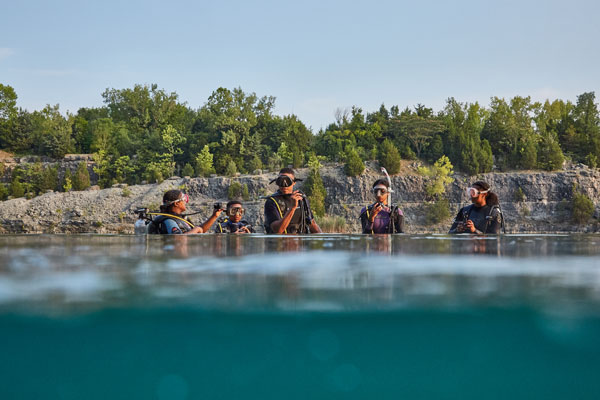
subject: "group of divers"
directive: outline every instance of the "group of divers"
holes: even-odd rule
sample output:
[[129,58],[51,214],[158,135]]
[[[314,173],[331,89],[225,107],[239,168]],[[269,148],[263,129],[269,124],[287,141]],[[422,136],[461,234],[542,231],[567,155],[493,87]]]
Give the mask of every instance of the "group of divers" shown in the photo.
[[[169,190],[164,194],[160,212],[150,212],[146,209],[137,210],[139,218],[135,225],[137,233],[162,234],[196,234],[209,232],[214,225],[213,232],[218,233],[248,234],[255,233],[255,229],[247,220],[243,219],[245,211],[242,202],[235,200],[229,201],[224,208],[217,202],[211,216],[201,225],[195,226],[188,217],[195,214],[186,214],[186,205],[189,201],[188,195],[180,190]],[[302,179],[296,178],[294,169],[282,168],[277,177],[270,182],[278,185],[278,190],[271,195],[265,196],[264,215],[264,229],[267,234],[305,234],[322,232],[314,217],[307,197],[293,186]],[[450,228],[449,233],[454,234],[462,233],[471,234],[498,234],[505,226],[497,195],[490,190],[490,185],[483,181],[476,181],[466,191],[472,203],[460,209]],[[360,214],[363,234],[391,234],[404,232],[404,213],[399,207],[390,203],[391,181],[386,171],[382,169],[388,179],[378,179],[372,184],[373,204],[363,207]],[[220,216],[225,211],[225,216]]]

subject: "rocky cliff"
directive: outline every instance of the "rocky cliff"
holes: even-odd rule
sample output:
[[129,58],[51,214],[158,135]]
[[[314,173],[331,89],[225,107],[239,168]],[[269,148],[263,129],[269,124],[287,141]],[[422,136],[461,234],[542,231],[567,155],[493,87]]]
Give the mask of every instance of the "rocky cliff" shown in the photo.
[[[102,190],[95,188],[86,191],[63,193],[48,193],[29,200],[22,198],[3,201],[0,208],[0,233],[132,233],[136,217],[132,210],[141,206],[156,209],[160,203],[164,191],[174,188],[184,188],[190,196],[189,211],[201,211],[193,220],[203,220],[210,214],[214,201],[226,202],[230,184],[235,181],[247,186],[250,200],[244,202],[247,212],[246,218],[262,231],[262,209],[264,202],[260,197],[277,189],[269,183],[274,174],[260,174],[235,177],[187,178],[173,177],[159,184],[127,186],[122,185]],[[434,226],[426,225],[423,205],[427,200],[424,190],[425,179],[416,172],[417,164],[406,164],[400,174],[393,177],[393,201],[399,203],[406,216],[406,232],[411,233],[446,232],[454,215],[467,201],[463,189],[476,180],[486,180],[499,196],[506,219],[508,232],[599,232],[600,228],[598,221],[599,211],[597,207],[593,218],[585,225],[572,224],[568,207],[574,184],[596,204],[600,204],[600,171],[579,166],[557,172],[527,172],[493,173],[472,177],[457,174],[447,193],[453,216],[446,221]],[[354,178],[346,177],[340,165],[326,165],[320,173],[328,192],[326,203],[328,214],[346,218],[348,232],[360,232],[358,217],[361,208],[372,201],[371,187],[374,180],[381,177],[376,168],[368,168],[362,176]],[[298,170],[298,177],[307,176],[308,170]],[[516,198],[520,187],[525,198]]]

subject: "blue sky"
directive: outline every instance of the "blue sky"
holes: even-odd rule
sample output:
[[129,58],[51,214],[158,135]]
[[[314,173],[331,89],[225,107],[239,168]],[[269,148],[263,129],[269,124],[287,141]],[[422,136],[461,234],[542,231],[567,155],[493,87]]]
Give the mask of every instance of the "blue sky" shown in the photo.
[[363,2],[341,1],[138,1],[58,1],[0,0],[0,82],[14,87],[19,97],[17,105],[32,110],[59,103],[63,112],[102,104],[101,93],[107,88],[130,88],[136,83],[156,83],[162,88],[175,92],[194,109],[202,106],[212,91],[221,86],[276,97],[276,114],[294,113],[315,131],[333,121],[335,109],[356,105],[372,112],[382,103],[404,107],[421,103],[439,110],[450,95],[461,101],[478,101],[486,106],[491,96],[531,95],[535,100],[560,98],[575,101],[578,93],[600,90],[600,2],[575,0],[569,1],[379,1]]

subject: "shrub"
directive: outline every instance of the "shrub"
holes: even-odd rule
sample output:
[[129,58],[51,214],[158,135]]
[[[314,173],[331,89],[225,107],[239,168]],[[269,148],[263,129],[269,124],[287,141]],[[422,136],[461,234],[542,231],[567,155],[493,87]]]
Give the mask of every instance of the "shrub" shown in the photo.
[[242,186],[239,182],[235,181],[230,184],[230,185],[228,189],[228,199],[231,200],[238,199],[242,196],[242,192],[243,192]]
[[425,208],[426,216],[425,214],[426,224],[431,225],[440,223],[446,220],[451,216],[449,207],[449,203],[447,199],[440,199],[430,203],[426,204]]
[[521,187],[520,187],[515,191],[514,196],[514,201],[519,203],[524,201],[525,199],[525,195]]
[[225,175],[230,176],[234,176],[237,172],[237,166],[235,162],[236,161],[230,160],[227,165],[226,169],[225,170]]
[[244,184],[242,188],[242,198],[245,202],[246,201],[250,200],[249,189],[247,184]]
[[585,164],[590,168],[596,168],[598,165],[598,160],[597,156],[591,153],[587,155],[585,159]]
[[2,183],[0,183],[0,201],[2,201],[6,200],[9,195],[9,191],[6,185]]
[[589,221],[589,219],[593,216],[595,208],[594,204],[590,198],[584,194],[576,192],[573,196],[571,204],[571,213],[572,219],[575,223],[579,224],[583,224]]
[[62,187],[64,191],[64,192],[68,192],[73,188],[72,183],[72,175],[70,169],[66,168],[65,173],[63,179],[63,183]]
[[130,197],[132,193],[130,189],[127,186],[122,189],[122,194],[121,192],[122,197]]
[[347,222],[345,218],[340,216],[323,215],[322,217],[317,217],[317,222],[321,229],[325,233],[347,233]]
[[320,161],[316,156],[312,155],[308,162],[310,170],[309,174],[303,186],[303,188],[307,196],[314,214],[319,217],[323,217],[325,213],[325,200],[327,193],[319,171],[321,167]]
[[23,186],[18,177],[16,177],[12,180],[10,188],[10,195],[16,198],[22,197],[25,195],[25,191]]
[[425,190],[428,196],[433,199],[438,199],[446,192],[446,187],[455,180],[451,176],[453,172],[453,166],[447,156],[443,156],[438,160],[436,161],[432,167],[420,167],[418,170],[419,173],[429,178],[425,186]]
[[72,179],[72,185],[74,190],[79,191],[84,190],[90,187],[90,177],[86,162],[80,162],[74,175]]
[[346,163],[344,169],[347,176],[358,176],[362,174],[365,168],[364,164],[355,148],[348,147],[345,153],[345,159]]
[[182,170],[182,176],[188,176],[192,177],[194,174],[194,170],[190,163],[186,163],[183,169]]
[[379,159],[379,163],[381,167],[385,167],[389,174],[396,174],[400,171],[401,161],[400,155],[398,150],[390,140],[386,139],[382,144]]

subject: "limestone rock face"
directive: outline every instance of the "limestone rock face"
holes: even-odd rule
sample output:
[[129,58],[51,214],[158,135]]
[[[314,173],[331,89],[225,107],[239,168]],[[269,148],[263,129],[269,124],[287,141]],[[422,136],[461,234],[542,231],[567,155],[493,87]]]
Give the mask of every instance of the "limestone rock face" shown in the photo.
[[[164,192],[171,189],[184,188],[190,197],[188,212],[201,212],[191,218],[196,222],[202,222],[211,214],[214,202],[228,202],[228,187],[235,181],[247,186],[250,199],[244,202],[247,213],[245,218],[255,225],[257,231],[262,231],[264,196],[273,193],[277,188],[268,182],[275,177],[276,173],[264,173],[256,175],[242,175],[234,178],[215,176],[207,178],[186,178],[173,177],[159,184],[125,186],[121,185],[101,190],[96,187],[85,191],[64,193],[48,192],[29,200],[22,198],[0,202],[0,233],[133,233],[133,225],[137,217],[133,211],[138,207],[158,209]],[[426,178],[418,174],[415,166],[408,168],[392,178],[394,194],[392,199],[405,213],[407,233],[447,232],[455,213],[467,203],[465,188],[477,180],[486,180],[499,197],[507,224],[507,232],[600,232],[598,207],[593,219],[586,225],[573,225],[568,208],[574,184],[598,206],[600,202],[600,170],[577,167],[559,172],[525,172],[491,173],[473,177],[457,174],[447,191],[452,217],[436,226],[425,225],[424,203],[428,201],[425,191]],[[382,176],[376,168],[369,168],[359,177],[345,177],[343,166],[331,164],[323,167],[321,174],[327,191],[326,208],[329,214],[345,217],[349,232],[360,233],[359,214],[361,208],[373,202],[371,188],[374,181]],[[524,195],[524,201],[516,201],[516,193],[520,187]],[[307,177],[308,169],[300,169],[297,177]]]

